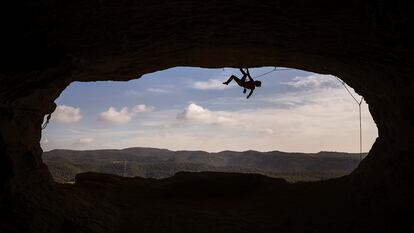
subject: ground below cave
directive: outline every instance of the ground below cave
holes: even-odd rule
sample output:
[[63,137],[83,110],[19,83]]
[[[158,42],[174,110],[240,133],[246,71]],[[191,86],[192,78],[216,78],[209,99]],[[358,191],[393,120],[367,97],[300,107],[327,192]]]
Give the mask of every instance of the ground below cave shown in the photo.
[[[181,172],[170,178],[160,180],[139,178],[126,178],[117,176],[94,173],[82,173],[77,176],[75,185],[57,184],[71,192],[82,193],[100,202],[114,207],[119,214],[115,228],[115,232],[181,232],[316,232],[401,232],[404,226],[400,222],[407,222],[403,214],[390,212],[384,213],[385,208],[379,203],[375,203],[376,197],[372,196],[370,200],[363,196],[355,196],[355,190],[340,179],[335,182],[328,181],[312,183],[302,183],[290,184],[281,179],[270,178],[261,175],[207,172],[195,173]],[[74,229],[79,226],[70,226]]]

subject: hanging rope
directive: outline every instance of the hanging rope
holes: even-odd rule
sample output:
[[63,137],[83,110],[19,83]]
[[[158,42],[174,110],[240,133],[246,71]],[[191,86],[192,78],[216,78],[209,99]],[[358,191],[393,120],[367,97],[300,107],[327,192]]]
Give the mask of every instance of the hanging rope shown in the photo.
[[360,97],[362,98],[358,101],[357,99],[352,93],[344,82],[337,77],[334,76],[342,85],[347,91],[349,94],[354,100],[357,103],[359,112],[359,135],[360,151],[359,156],[361,162],[362,158],[362,122],[361,109],[361,105],[364,98],[365,97]]
[[[360,97],[362,98],[358,101],[357,99],[352,93],[346,85],[345,82],[344,82],[337,77],[335,77],[342,85],[353,99],[357,103],[359,112],[359,155],[360,162],[362,159],[362,122],[361,105],[363,101],[364,97]],[[277,67],[276,67],[272,70],[256,76],[253,78],[256,78],[261,77],[274,72],[279,71],[294,70],[289,68],[283,69],[277,69]]]
[[268,72],[266,72],[262,74],[252,77],[255,78],[261,77],[276,71],[277,67],[274,68],[274,69]]
[[[278,71],[282,71],[295,70],[291,68],[276,69],[278,68],[276,66],[273,70],[269,71],[253,77],[251,78],[256,78],[261,77],[274,72]],[[226,68],[223,68],[223,72],[225,69]]]
[[294,70],[290,68],[281,69],[277,69],[277,67],[276,67],[272,70],[259,75],[252,77],[255,78],[261,77],[274,72],[279,71],[281,71]]

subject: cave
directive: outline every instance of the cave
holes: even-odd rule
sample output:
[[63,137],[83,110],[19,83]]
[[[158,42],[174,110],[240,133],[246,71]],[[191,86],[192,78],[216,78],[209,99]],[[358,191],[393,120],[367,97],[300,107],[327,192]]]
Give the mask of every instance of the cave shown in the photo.
[[[6,23],[3,29],[2,60],[0,71],[0,124],[1,176],[0,203],[2,215],[0,226],[1,232],[270,232],[397,232],[409,225],[413,210],[413,185],[414,119],[413,49],[411,43],[411,32],[413,6],[409,1],[364,2],[354,1],[342,2],[285,0],[271,1],[200,1],[178,0],[156,2],[152,1],[29,1],[7,6],[2,17]],[[40,141],[43,117],[55,109],[54,99],[73,81],[124,81],[138,78],[144,74],[177,66],[189,66],[210,68],[278,66],[294,68],[338,76],[365,98],[378,129],[379,135],[368,155],[354,172],[345,177],[319,182],[291,184],[254,175],[210,173],[183,173],[162,181],[153,181],[94,174],[78,175],[75,186],[67,186],[54,183],[46,166],[42,163]],[[135,197],[119,195],[123,193],[141,193]],[[127,206],[121,199],[133,201]]]
[[253,98],[247,99],[248,93],[243,94],[238,85],[226,86],[222,84],[233,74],[239,74],[239,69],[207,69],[188,67],[177,67],[145,75],[137,79],[126,82],[101,81],[95,82],[75,82],[66,88],[55,101],[57,105],[49,123],[42,131],[41,147],[43,151],[42,158],[57,183],[73,183],[77,173],[96,172],[128,177],[167,178],[181,171],[201,172],[206,171],[261,174],[275,178],[282,178],[289,182],[316,181],[347,175],[353,171],[369,150],[378,134],[367,105],[362,102],[362,139],[358,138],[358,110],[352,95],[360,101],[361,97],[346,89],[336,77],[286,68],[267,67],[250,70],[252,78],[258,76],[266,84],[255,92]]

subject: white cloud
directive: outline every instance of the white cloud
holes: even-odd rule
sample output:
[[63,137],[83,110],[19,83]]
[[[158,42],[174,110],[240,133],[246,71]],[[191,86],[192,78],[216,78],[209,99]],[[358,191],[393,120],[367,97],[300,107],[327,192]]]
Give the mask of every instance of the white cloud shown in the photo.
[[100,121],[110,123],[116,123],[120,124],[127,123],[132,119],[132,115],[129,111],[127,107],[122,108],[119,112],[115,109],[117,108],[111,107],[106,111],[101,113],[98,118]]
[[124,124],[130,122],[132,118],[138,114],[138,113],[149,112],[153,111],[154,107],[150,106],[147,106],[143,104],[133,106],[132,110],[129,110],[128,107],[124,107],[119,111],[114,107],[110,107],[107,111],[103,112],[99,115],[98,120],[108,123]]
[[80,108],[77,108],[69,106],[63,105],[59,105],[53,113],[51,118],[55,121],[61,123],[72,123],[79,122],[82,117],[82,116],[80,112]]
[[289,82],[284,82],[281,84],[285,84],[293,87],[300,88],[311,88],[316,89],[314,88],[333,87],[337,87],[340,85],[339,84],[335,77],[331,75],[314,74],[309,76],[303,77],[297,77],[293,78],[293,80]]
[[229,85],[224,85],[223,82],[224,82],[223,80],[215,79],[210,79],[207,81],[196,81],[192,83],[192,87],[195,89],[202,90],[222,90],[232,87]]
[[235,87],[235,85],[224,85],[223,82],[224,82],[232,75],[239,73],[238,69],[235,69],[230,68],[223,70],[219,73],[211,77],[206,81],[192,81],[190,85],[190,87],[195,89],[202,90],[222,90]]
[[92,137],[82,137],[84,138],[80,138],[77,142],[78,144],[87,145],[91,144],[95,142],[95,139]]
[[139,104],[141,105],[137,105],[132,108],[132,112],[133,114],[145,112],[150,112],[154,110],[154,107],[152,106],[147,106],[143,104]]
[[236,122],[237,124],[236,120],[219,113],[220,112],[213,112],[194,103],[189,104],[184,111],[178,114],[176,118],[180,120],[199,123],[204,124],[208,124],[229,125],[234,125]]

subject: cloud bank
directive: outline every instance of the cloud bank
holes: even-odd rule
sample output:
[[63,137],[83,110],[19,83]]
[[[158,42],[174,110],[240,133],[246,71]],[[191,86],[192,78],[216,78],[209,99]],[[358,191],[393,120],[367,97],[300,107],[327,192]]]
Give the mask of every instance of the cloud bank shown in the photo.
[[80,108],[78,108],[70,106],[63,105],[59,105],[53,113],[51,119],[56,122],[61,123],[74,123],[79,122],[82,117],[80,110]]
[[313,89],[328,88],[336,88],[340,86],[340,85],[334,76],[330,75],[326,75],[314,74],[309,76],[303,77],[295,77],[289,82],[282,82],[282,84],[288,85],[297,88],[309,88]]
[[235,124],[235,120],[229,117],[225,116],[226,114],[221,113],[217,112],[213,112],[194,103],[192,103],[186,107],[183,112],[179,113],[176,118],[179,120],[204,124],[211,125],[209,124],[226,125],[231,125]]
[[139,113],[149,112],[153,111],[154,107],[150,106],[147,106],[143,104],[142,104],[134,106],[131,110],[127,107],[124,107],[118,111],[115,107],[111,107],[106,111],[99,114],[98,119],[99,121],[107,123],[124,124],[130,122],[132,118],[136,116]]

